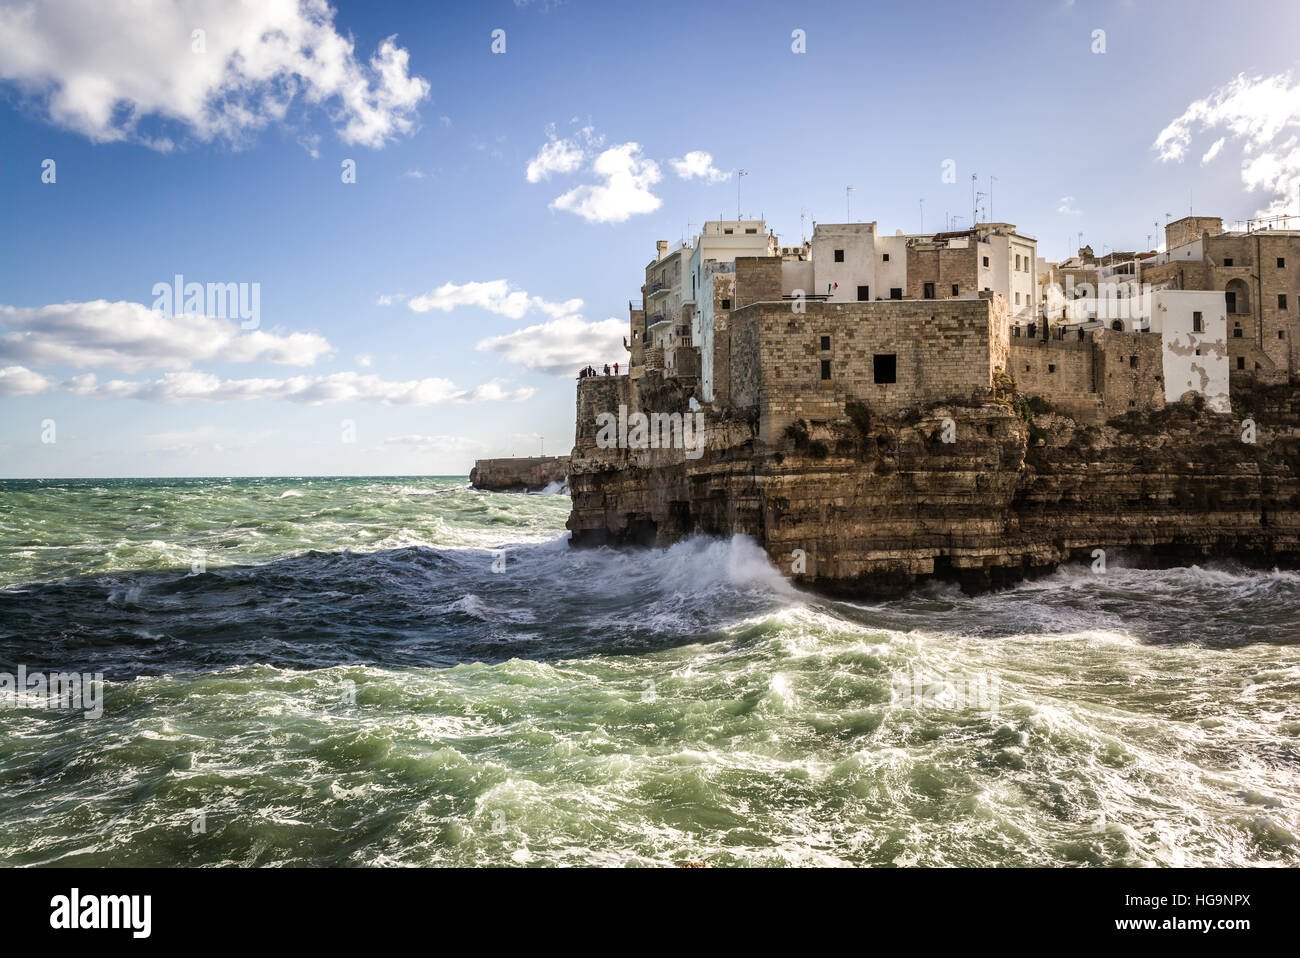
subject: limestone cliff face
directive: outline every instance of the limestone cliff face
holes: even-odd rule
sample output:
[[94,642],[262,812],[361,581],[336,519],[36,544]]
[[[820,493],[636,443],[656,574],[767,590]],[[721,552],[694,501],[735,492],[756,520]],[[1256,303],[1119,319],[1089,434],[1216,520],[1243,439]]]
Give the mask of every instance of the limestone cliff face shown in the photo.
[[552,457],[526,457],[477,460],[470,474],[471,485],[476,488],[492,491],[538,491],[555,482],[563,482],[568,474],[570,456]]
[[[1095,550],[1136,552],[1154,563],[1230,558],[1285,565],[1300,563],[1300,404],[1289,387],[1236,391],[1234,415],[1218,415],[1187,403],[1090,427],[1047,410],[1032,415],[1014,393],[999,400],[933,407],[877,416],[861,407],[837,419],[796,424],[764,444],[756,421],[707,417],[704,449],[692,460],[684,449],[599,448],[594,417],[602,410],[687,408],[671,382],[650,375],[633,383],[626,379],[586,380],[579,389],[577,438],[570,467],[572,544],[665,544],[694,533],[751,535],[795,581],[832,593],[867,596],[896,594],[928,576],[956,579],[969,589],[991,588],[1050,570],[1067,559],[1091,559]],[[1255,443],[1243,442],[1243,418],[1255,420]]]

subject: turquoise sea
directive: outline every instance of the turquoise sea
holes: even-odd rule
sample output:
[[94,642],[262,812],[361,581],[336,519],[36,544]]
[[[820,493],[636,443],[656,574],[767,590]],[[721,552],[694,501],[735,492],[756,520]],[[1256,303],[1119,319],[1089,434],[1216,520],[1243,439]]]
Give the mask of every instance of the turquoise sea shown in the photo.
[[1113,556],[1104,575],[1079,566],[1009,591],[974,597],[934,584],[896,602],[837,602],[792,589],[751,540],[697,538],[660,550],[571,550],[564,530],[568,496],[479,493],[463,477],[0,481],[0,673],[103,673],[102,716],[48,706],[0,688],[0,863],[11,865],[665,865],[688,860],[723,865],[1300,865],[1300,574],[1223,564],[1159,571],[1135,569]]

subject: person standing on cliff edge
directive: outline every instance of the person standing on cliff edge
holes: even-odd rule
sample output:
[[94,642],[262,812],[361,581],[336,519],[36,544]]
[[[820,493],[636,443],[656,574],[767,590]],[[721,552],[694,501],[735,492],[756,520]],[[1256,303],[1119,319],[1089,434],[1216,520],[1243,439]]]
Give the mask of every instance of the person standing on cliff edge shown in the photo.
[[615,377],[619,374],[619,364],[616,362],[613,367]]
[[604,369],[604,374],[607,378],[610,374],[610,368],[609,364],[605,364]]

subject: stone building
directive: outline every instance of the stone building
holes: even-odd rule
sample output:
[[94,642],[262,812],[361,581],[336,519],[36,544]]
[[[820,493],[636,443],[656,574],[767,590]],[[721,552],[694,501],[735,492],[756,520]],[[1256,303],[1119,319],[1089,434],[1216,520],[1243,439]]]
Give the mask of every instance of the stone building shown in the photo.
[[1282,382],[1300,373],[1300,357],[1294,344],[1300,332],[1300,231],[1264,228],[1225,232],[1218,217],[1185,217],[1166,226],[1166,251],[1143,263],[1141,280],[1156,289],[1221,291],[1225,298],[1228,322],[1228,342],[1232,373],[1251,376],[1267,382]]
[[879,235],[876,222],[844,224],[815,224],[812,248],[816,292],[832,302],[972,297],[982,292],[998,292],[1008,301],[1014,322],[1026,323],[1036,314],[1037,294],[1036,240],[1017,233],[1013,223],[980,223],[975,229],[948,233]]
[[[663,240],[647,269],[642,305],[630,304],[630,379],[652,372],[676,381],[699,403],[756,415],[765,437],[800,418],[814,423],[845,415],[845,403],[860,401],[881,412],[989,394],[997,371],[1009,372],[1023,394],[1040,396],[1089,423],[1199,395],[1215,411],[1228,412],[1230,374],[1283,377],[1292,370],[1300,233],[1225,234],[1211,217],[1170,224],[1169,238],[1186,241],[1164,253],[1110,252],[1098,258],[1088,246],[1062,264],[1045,264],[1036,257],[1036,242],[1006,223],[981,224],[971,230],[931,234],[880,236],[876,223],[815,224],[812,240],[784,247],[762,220],[709,221],[694,240],[671,250]],[[1260,276],[1256,263],[1275,264],[1276,275]],[[1039,300],[1048,287],[1059,290],[1057,300]]]

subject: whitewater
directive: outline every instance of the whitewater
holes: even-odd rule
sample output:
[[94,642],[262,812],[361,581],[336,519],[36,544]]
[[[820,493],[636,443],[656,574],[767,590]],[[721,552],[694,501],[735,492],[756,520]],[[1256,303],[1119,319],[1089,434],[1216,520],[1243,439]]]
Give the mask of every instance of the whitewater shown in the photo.
[[1104,574],[1080,565],[1010,590],[971,597],[940,583],[887,603],[835,601],[792,588],[752,540],[696,538],[659,550],[570,549],[564,527],[568,495],[480,493],[460,477],[302,478],[0,481],[0,668],[104,674],[103,717],[33,708],[0,690],[0,863],[11,865],[671,865],[1030,866],[1300,865],[1300,574],[1218,563],[1148,571],[1109,555]]

